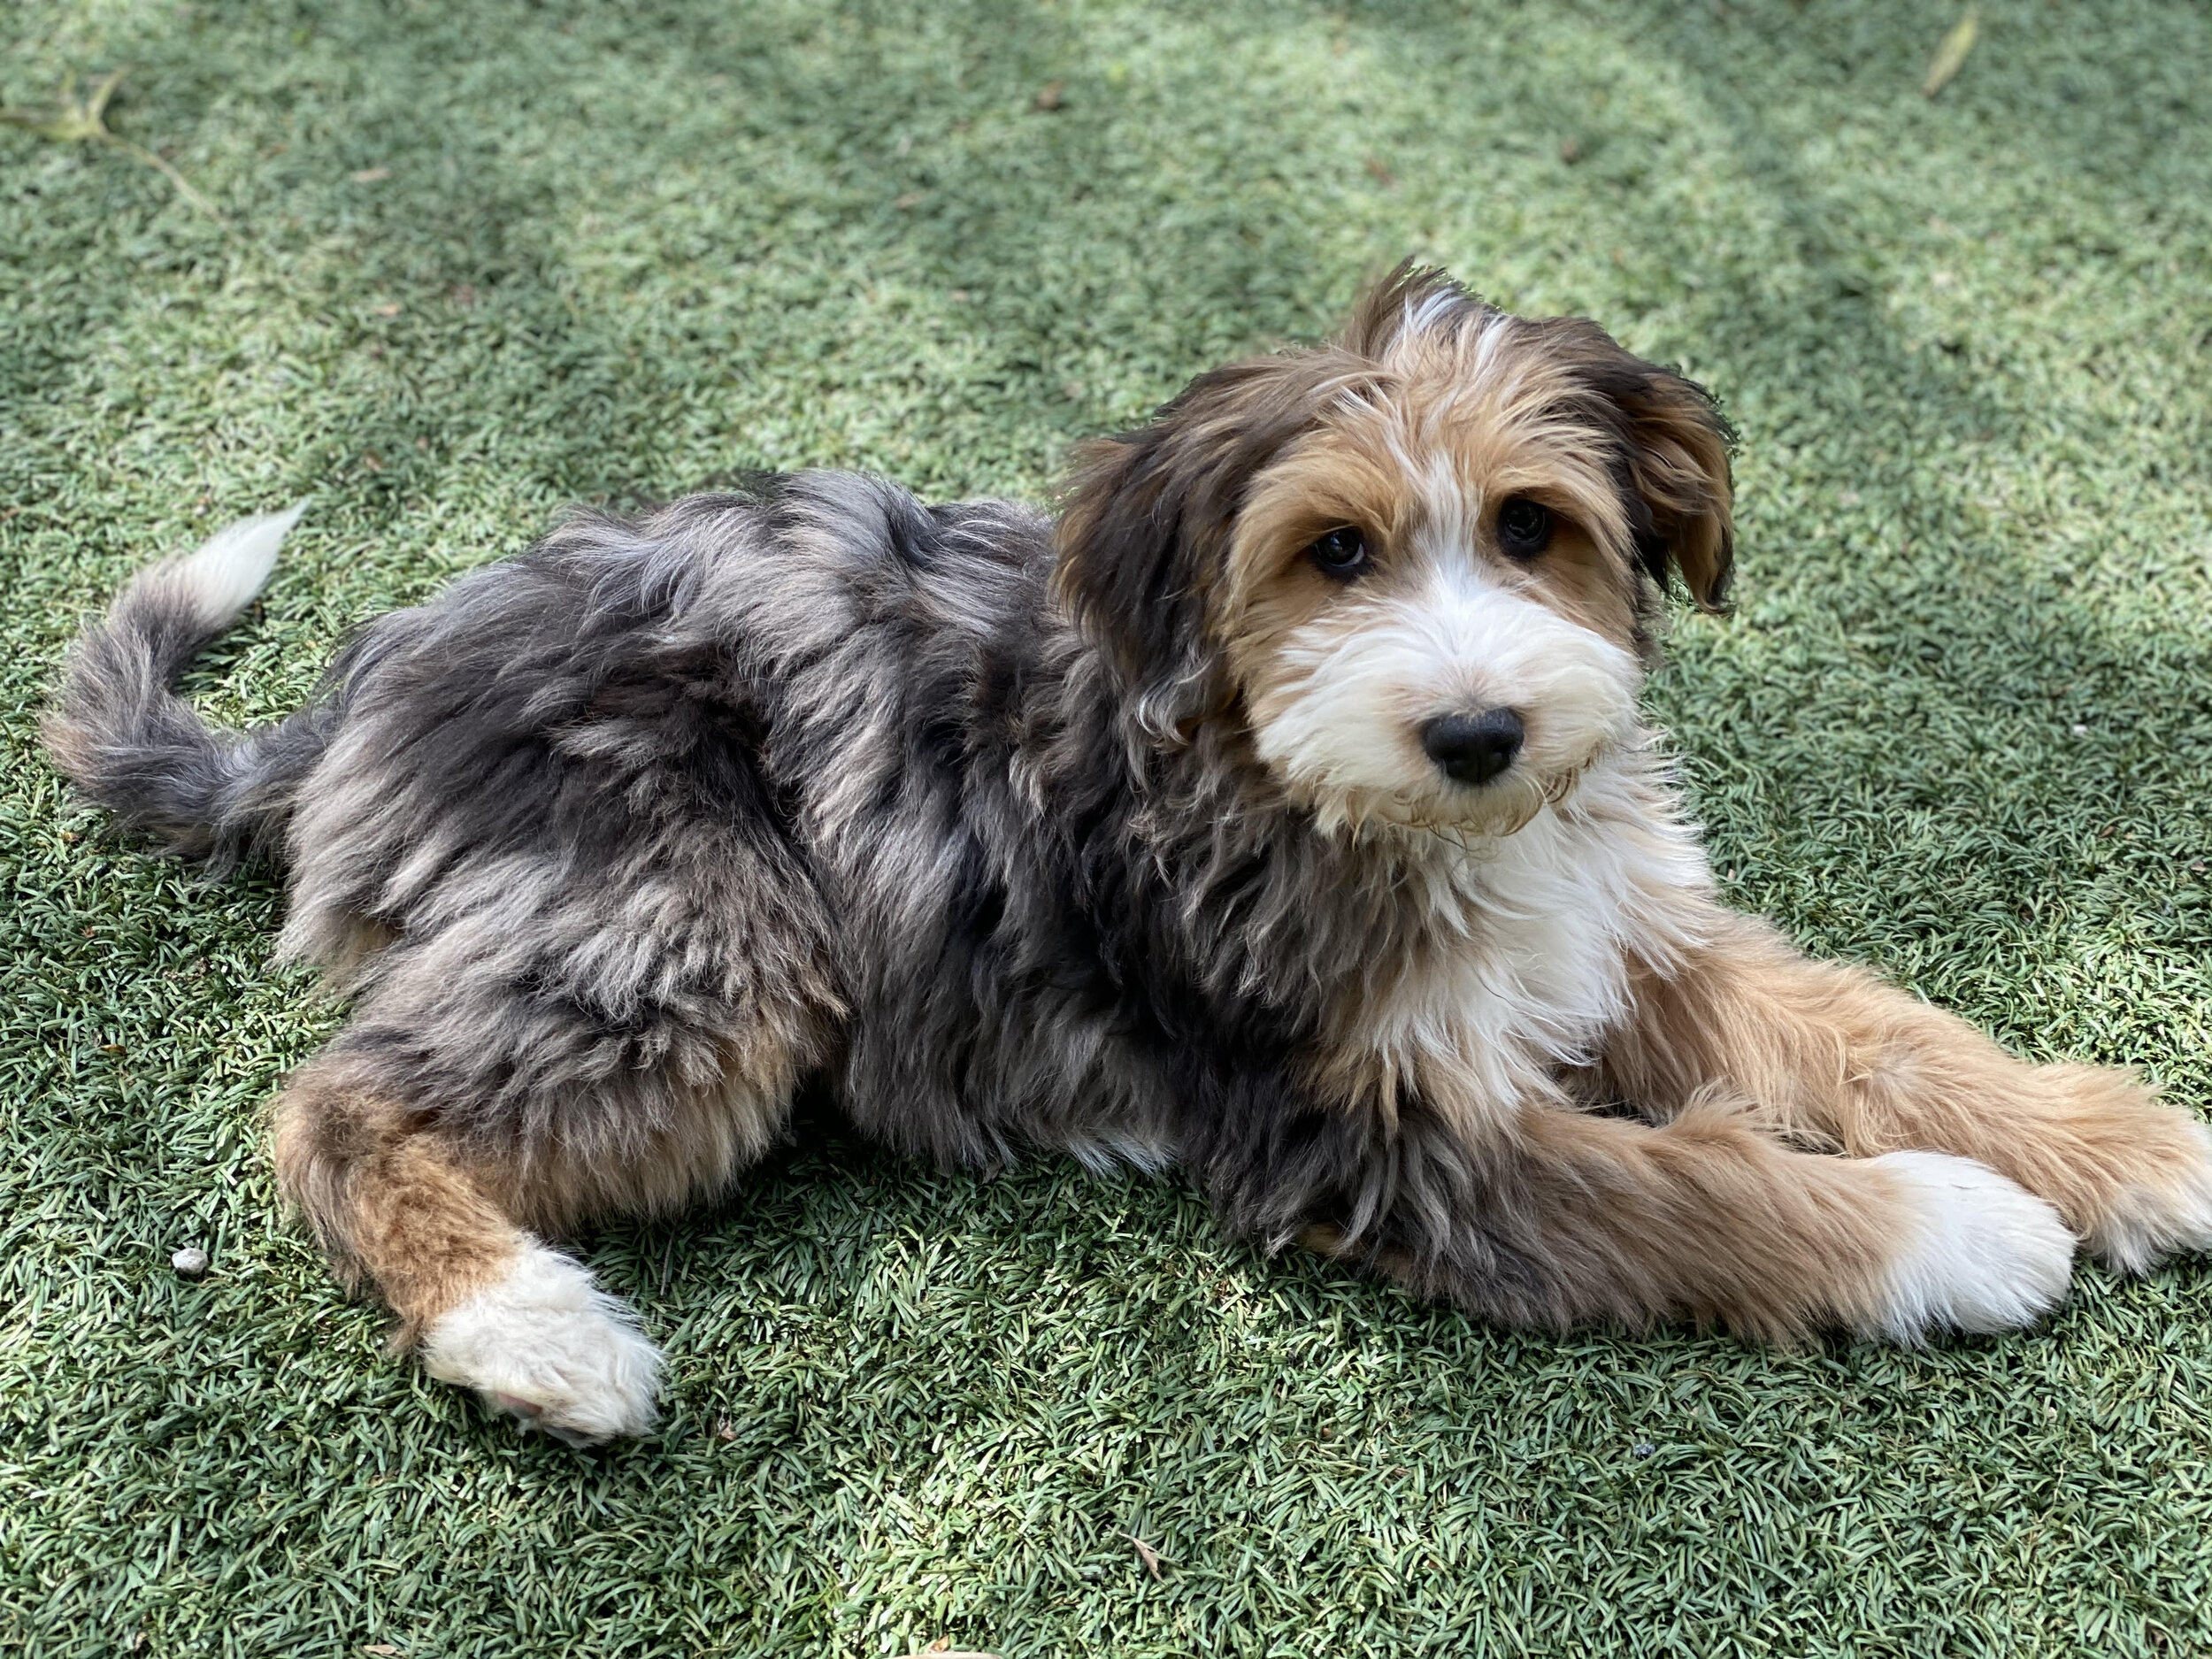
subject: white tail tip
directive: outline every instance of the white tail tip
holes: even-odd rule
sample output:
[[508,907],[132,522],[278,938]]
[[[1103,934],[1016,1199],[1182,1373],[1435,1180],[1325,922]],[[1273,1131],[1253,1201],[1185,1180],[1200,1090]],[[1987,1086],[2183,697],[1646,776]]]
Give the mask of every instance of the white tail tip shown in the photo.
[[305,511],[304,501],[281,511],[242,518],[222,528],[192,553],[168,567],[175,579],[184,586],[205,625],[212,629],[227,626],[249,605],[268,580],[284,537]]

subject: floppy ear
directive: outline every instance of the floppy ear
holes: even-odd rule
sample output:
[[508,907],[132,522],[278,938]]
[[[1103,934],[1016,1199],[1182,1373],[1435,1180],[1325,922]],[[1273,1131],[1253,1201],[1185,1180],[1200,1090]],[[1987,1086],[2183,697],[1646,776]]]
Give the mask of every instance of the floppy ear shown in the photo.
[[1629,419],[1630,441],[1626,461],[1631,488],[1650,519],[1649,550],[1640,534],[1640,556],[1663,588],[1666,564],[1671,561],[1693,600],[1708,611],[1724,608],[1733,566],[1732,449],[1734,435],[1710,395],[1702,387],[1671,371],[1640,363],[1647,376],[1623,403]]
[[1135,694],[1142,717],[1161,736],[1204,712],[1222,695],[1205,631],[1205,608],[1249,480],[1315,418],[1320,381],[1310,352],[1233,364],[1201,375],[1141,429],[1085,444],[1076,452],[1056,529],[1056,592]]
[[1616,466],[1634,536],[1637,559],[1663,590],[1673,569],[1695,603],[1706,611],[1722,610],[1733,567],[1732,454],[1735,435],[1709,393],[1681,374],[1636,357],[1586,319],[1558,319],[1532,325],[1547,336],[1543,345],[1567,363],[1595,403],[1592,415],[1618,436]]

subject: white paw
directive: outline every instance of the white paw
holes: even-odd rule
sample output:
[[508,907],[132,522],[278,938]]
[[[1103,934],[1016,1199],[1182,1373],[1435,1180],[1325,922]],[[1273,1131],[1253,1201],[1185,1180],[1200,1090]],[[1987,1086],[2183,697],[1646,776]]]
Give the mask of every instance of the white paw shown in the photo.
[[643,1434],[653,1423],[662,1358],[623,1302],[598,1289],[585,1267],[532,1240],[526,1243],[504,1277],[432,1322],[421,1347],[422,1363],[432,1378],[478,1390],[492,1406],[574,1446],[592,1445],[615,1436]]
[[2069,1286],[2076,1240],[2053,1207],[1979,1162],[1936,1153],[1901,1150],[1870,1160],[1894,1180],[1918,1225],[1914,1236],[1903,1241],[1879,1306],[1861,1325],[1862,1333],[1916,1346],[1936,1329],[1992,1333],[2029,1325],[2062,1301]]
[[2166,1183],[2131,1186],[2118,1194],[2088,1233],[2087,1246],[2100,1259],[2118,1271],[2135,1273],[2146,1272],[2174,1253],[2212,1251],[2212,1129],[2193,1121],[2185,1126]]

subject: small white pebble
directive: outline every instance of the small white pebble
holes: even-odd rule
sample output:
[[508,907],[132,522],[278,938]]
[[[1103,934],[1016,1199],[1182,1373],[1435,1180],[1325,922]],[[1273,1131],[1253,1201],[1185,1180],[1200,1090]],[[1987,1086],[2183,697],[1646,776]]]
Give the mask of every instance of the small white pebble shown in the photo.
[[2090,728],[2085,724],[2077,723],[2071,726],[2070,730],[2072,734],[2077,737],[2086,736],[2089,733]]
[[171,1259],[173,1267],[178,1275],[187,1279],[198,1279],[205,1274],[211,1262],[206,1251],[196,1247],[187,1247],[173,1253]]

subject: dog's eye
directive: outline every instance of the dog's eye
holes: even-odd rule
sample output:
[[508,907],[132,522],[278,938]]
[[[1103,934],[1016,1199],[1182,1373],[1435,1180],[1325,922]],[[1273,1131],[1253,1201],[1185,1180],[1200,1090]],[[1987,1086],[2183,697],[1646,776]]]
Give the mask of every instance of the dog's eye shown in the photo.
[[1525,498],[1516,497],[1508,499],[1500,509],[1497,520],[1498,537],[1504,551],[1516,557],[1528,558],[1542,552],[1552,536],[1553,522],[1551,512],[1541,504]]
[[1363,533],[1357,527],[1345,526],[1331,531],[1307,548],[1307,556],[1324,574],[1346,581],[1365,572],[1372,564]]

